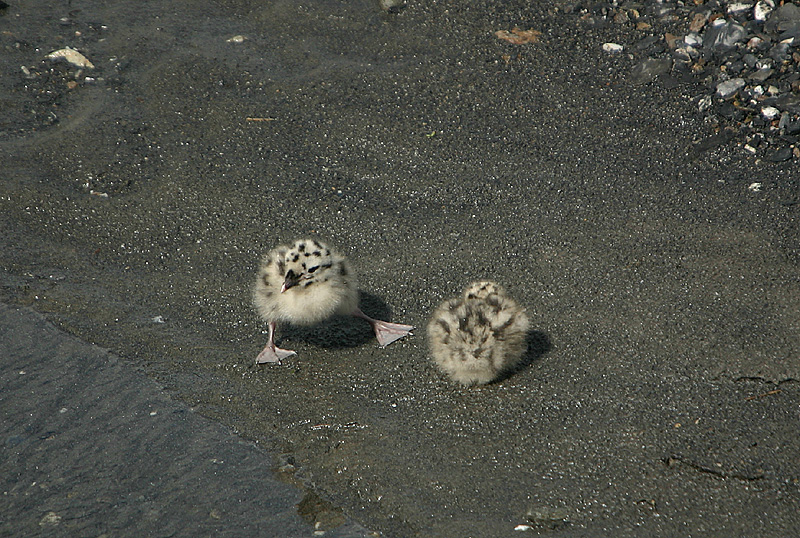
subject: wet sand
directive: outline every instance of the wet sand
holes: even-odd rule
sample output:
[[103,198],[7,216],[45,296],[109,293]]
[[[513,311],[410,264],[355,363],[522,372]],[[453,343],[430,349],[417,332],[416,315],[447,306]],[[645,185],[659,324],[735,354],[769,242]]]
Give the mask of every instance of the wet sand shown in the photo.
[[[628,78],[634,59],[602,52],[603,42],[630,40],[630,28],[587,28],[576,14],[513,3],[414,3],[396,15],[384,14],[373,2],[264,2],[76,4],[54,8],[34,1],[5,9],[3,25],[0,214],[0,300],[32,307],[61,329],[120,357],[120,368],[141,370],[157,381],[165,393],[248,440],[269,444],[292,460],[314,492],[366,527],[390,536],[517,536],[516,525],[556,536],[786,535],[799,526],[800,258],[798,175],[792,163],[761,163],[703,123],[694,103],[698,80],[634,86]],[[328,240],[349,256],[360,277],[365,313],[423,327],[433,308],[473,279],[496,279],[527,309],[533,329],[525,368],[503,382],[469,390],[452,385],[429,362],[424,330],[381,351],[363,322],[342,319],[313,329],[282,328],[280,344],[299,352],[281,366],[252,364],[266,337],[249,301],[258,257],[279,243],[307,234]],[[92,71],[43,61],[45,54],[69,45],[96,64]],[[515,46],[496,38],[495,31],[516,26],[540,30],[540,42]],[[264,470],[275,465],[265,450]]]
[[343,514],[310,491],[283,465],[271,465],[265,449],[277,452],[278,446],[261,447],[240,439],[234,432],[195,413],[172,398],[159,385],[117,357],[58,331],[36,312],[0,305],[0,356],[2,360],[3,456],[0,468],[3,507],[0,528],[1,536],[212,536],[313,537],[316,529],[330,536],[349,538],[373,536],[365,529],[346,520]]

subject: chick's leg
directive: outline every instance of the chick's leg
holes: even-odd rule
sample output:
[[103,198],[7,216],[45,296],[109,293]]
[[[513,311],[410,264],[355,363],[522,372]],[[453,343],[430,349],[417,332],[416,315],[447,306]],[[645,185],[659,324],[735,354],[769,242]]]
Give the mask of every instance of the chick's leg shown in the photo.
[[392,323],[380,320],[373,319],[365,314],[357,307],[351,315],[366,320],[372,327],[380,346],[384,347],[401,338],[408,335],[415,327],[408,325]]
[[295,351],[278,348],[274,343],[274,336],[276,323],[271,321],[268,325],[269,329],[268,342],[266,346],[256,358],[256,364],[271,363],[276,363],[280,364],[280,359],[286,358],[293,355],[297,355]]

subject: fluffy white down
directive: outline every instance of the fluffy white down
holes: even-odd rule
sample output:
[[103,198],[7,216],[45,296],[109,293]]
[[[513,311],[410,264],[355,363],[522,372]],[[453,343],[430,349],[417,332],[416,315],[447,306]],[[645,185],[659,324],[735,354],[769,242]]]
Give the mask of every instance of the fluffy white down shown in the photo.
[[[527,349],[527,334],[529,322],[524,310],[505,294],[503,289],[491,282],[477,282],[467,287],[461,297],[446,301],[435,310],[428,325],[429,344],[434,363],[455,381],[464,385],[485,384],[497,379],[500,375],[517,365]],[[476,289],[482,290],[476,294]]]
[[253,293],[253,302],[259,315],[267,321],[281,322],[286,321],[300,325],[309,325],[317,323],[337,314],[347,315],[352,313],[358,306],[358,291],[356,277],[344,258],[332,252],[334,269],[344,268],[344,271],[331,271],[331,278],[306,287],[296,286],[281,293],[281,289],[285,276],[279,269],[278,260],[287,254],[287,247],[277,247],[264,257],[258,273]]

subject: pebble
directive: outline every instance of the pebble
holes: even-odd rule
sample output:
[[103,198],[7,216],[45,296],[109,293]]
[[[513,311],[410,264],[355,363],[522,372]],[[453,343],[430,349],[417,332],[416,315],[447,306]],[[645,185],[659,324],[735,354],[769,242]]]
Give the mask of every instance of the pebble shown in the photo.
[[717,85],[717,96],[723,99],[727,99],[734,96],[736,93],[746,85],[745,81],[741,78],[736,78],[726,81],[722,82]]
[[604,51],[611,53],[617,53],[621,52],[624,48],[623,46],[616,43],[612,43],[610,42],[609,43],[605,43],[602,47]]
[[[698,113],[718,131],[731,131],[738,147],[766,161],[779,163],[795,159],[800,155],[800,50],[800,0],[693,0],[645,0],[603,3],[604,9],[598,10],[596,0],[577,0],[578,6],[570,11],[600,27],[599,17],[620,28],[630,28],[630,42],[618,37],[613,44],[628,50],[633,66],[630,79],[633,84],[659,83],[675,85],[676,81],[693,79],[698,89],[688,96],[697,106]],[[602,46],[608,53],[610,42]]]
[[660,59],[650,58],[635,66],[632,72],[632,78],[634,83],[638,84],[642,84],[653,81],[657,76],[669,73],[672,66],[672,59]]
[[761,109],[761,113],[764,118],[768,120],[775,119],[779,114],[780,116],[780,111],[776,108],[771,106],[768,106]]
[[44,57],[47,59],[54,60],[64,59],[69,63],[77,67],[93,69],[94,65],[82,54],[76,50],[69,47],[68,47],[54,51]]

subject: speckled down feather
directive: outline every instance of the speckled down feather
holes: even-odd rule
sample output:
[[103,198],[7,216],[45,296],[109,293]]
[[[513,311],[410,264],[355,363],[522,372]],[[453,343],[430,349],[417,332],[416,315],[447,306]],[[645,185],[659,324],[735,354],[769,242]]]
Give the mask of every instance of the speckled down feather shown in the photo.
[[[300,325],[309,325],[323,321],[336,314],[349,315],[357,308],[359,298],[356,277],[345,258],[323,243],[312,239],[300,239],[291,246],[280,246],[270,251],[261,262],[253,292],[253,302],[260,316],[268,321],[282,322],[286,321]],[[283,293],[282,288],[285,284],[287,274],[295,275],[298,281],[289,292]]]
[[434,312],[428,325],[429,344],[433,359],[438,368],[450,376],[454,381],[466,385],[489,383],[517,365],[527,349],[527,332],[530,324],[524,311],[517,303],[507,296],[502,287],[490,281],[481,281],[469,285],[460,297],[445,301]]
[[356,278],[345,258],[323,243],[313,239],[302,239],[294,242],[292,246],[280,246],[270,251],[263,259],[258,272],[252,295],[256,310],[268,323],[268,343],[256,358],[256,364],[279,363],[283,359],[297,354],[292,350],[279,348],[275,343],[276,323],[285,322],[302,325],[311,325],[325,320],[334,315],[351,315],[366,321],[371,325],[380,346],[384,347],[412,333],[413,326],[373,319],[359,309],[359,295]]

